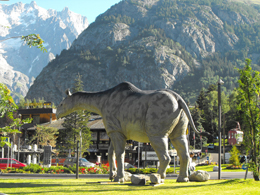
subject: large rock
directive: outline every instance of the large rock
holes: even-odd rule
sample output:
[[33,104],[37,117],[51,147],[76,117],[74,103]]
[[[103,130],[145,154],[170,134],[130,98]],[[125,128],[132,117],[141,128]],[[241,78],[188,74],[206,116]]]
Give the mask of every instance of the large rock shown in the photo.
[[151,173],[150,179],[152,184],[157,184],[164,183],[162,181],[164,180],[161,179],[161,175],[157,173],[153,173],[152,175]]
[[131,180],[132,174],[128,172],[124,172],[124,181],[126,182],[130,182]]
[[203,171],[199,170],[195,172],[189,176],[189,180],[191,181],[204,182],[209,180],[210,178],[210,176],[208,172],[207,171]]
[[133,175],[131,176],[131,180],[132,184],[137,185],[145,185],[148,180],[150,180],[150,177],[148,177],[144,175],[140,175],[142,174],[138,175]]

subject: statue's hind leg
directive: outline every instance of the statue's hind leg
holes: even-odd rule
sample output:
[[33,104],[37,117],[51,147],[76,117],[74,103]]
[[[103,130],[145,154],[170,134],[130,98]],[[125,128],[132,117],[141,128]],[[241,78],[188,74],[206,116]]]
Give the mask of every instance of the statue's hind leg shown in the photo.
[[171,141],[174,147],[176,148],[178,156],[180,157],[180,170],[179,175],[177,179],[177,182],[187,182],[189,181],[188,176],[188,170],[189,158],[188,145],[187,141],[186,136],[180,136],[180,137],[173,139],[171,139]]
[[[162,180],[163,179],[166,177],[166,172],[167,166],[168,166],[171,159],[168,153],[168,137],[149,137],[150,142],[157,155],[159,159],[160,164],[159,167],[158,172],[161,176]],[[161,181],[163,182],[163,180]]]
[[171,142],[177,151],[177,153],[180,158],[180,170],[179,175],[177,179],[177,182],[187,182],[189,181],[188,177],[188,173],[189,157],[190,159],[189,154],[188,143],[186,135],[187,130],[188,120],[183,111],[182,113],[179,122],[173,130],[169,137],[171,141]]

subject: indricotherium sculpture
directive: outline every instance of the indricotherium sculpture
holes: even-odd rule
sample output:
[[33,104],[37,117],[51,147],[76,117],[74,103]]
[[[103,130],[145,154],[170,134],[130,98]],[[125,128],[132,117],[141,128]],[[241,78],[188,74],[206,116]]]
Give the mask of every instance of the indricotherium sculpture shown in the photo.
[[[160,164],[158,172],[163,180],[166,176],[166,169],[171,159],[168,153],[168,137],[176,149],[180,159],[180,170],[177,182],[188,182],[188,173],[189,153],[186,135],[188,122],[190,122],[191,126],[196,132],[200,134],[197,130],[192,119],[189,109],[183,99],[176,93],[168,89],[154,90],[140,90],[132,84],[128,82],[124,82],[106,91],[96,92],[79,92],[72,94],[67,90],[67,96],[59,105],[56,113],[58,118],[63,117],[79,109],[84,109],[98,114],[102,116],[106,131],[111,140],[111,143],[108,150],[108,159],[110,166],[110,173],[109,177],[111,180],[124,182],[124,159],[126,140],[134,140],[140,142],[150,143],[158,156]],[[116,169],[115,156],[117,161],[117,167]]]

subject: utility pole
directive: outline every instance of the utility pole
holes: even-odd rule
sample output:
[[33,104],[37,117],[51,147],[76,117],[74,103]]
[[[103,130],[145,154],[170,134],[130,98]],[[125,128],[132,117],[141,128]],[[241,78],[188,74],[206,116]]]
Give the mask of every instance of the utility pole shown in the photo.
[[218,179],[221,179],[221,143],[222,139],[221,130],[221,85],[225,83],[220,79],[219,78],[218,85],[218,109],[219,107],[218,112],[219,110],[218,117],[219,115],[218,121],[218,125],[219,137],[218,135],[219,141],[219,146],[218,161]]

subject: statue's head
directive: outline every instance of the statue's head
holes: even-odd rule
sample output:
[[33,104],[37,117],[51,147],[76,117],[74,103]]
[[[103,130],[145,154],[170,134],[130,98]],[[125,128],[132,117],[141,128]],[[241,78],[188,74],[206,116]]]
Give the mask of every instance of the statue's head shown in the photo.
[[72,95],[69,89],[68,88],[65,92],[67,96],[66,97],[66,98],[62,100],[60,104],[58,105],[56,113],[57,118],[60,118],[65,116],[71,113],[72,105]]

